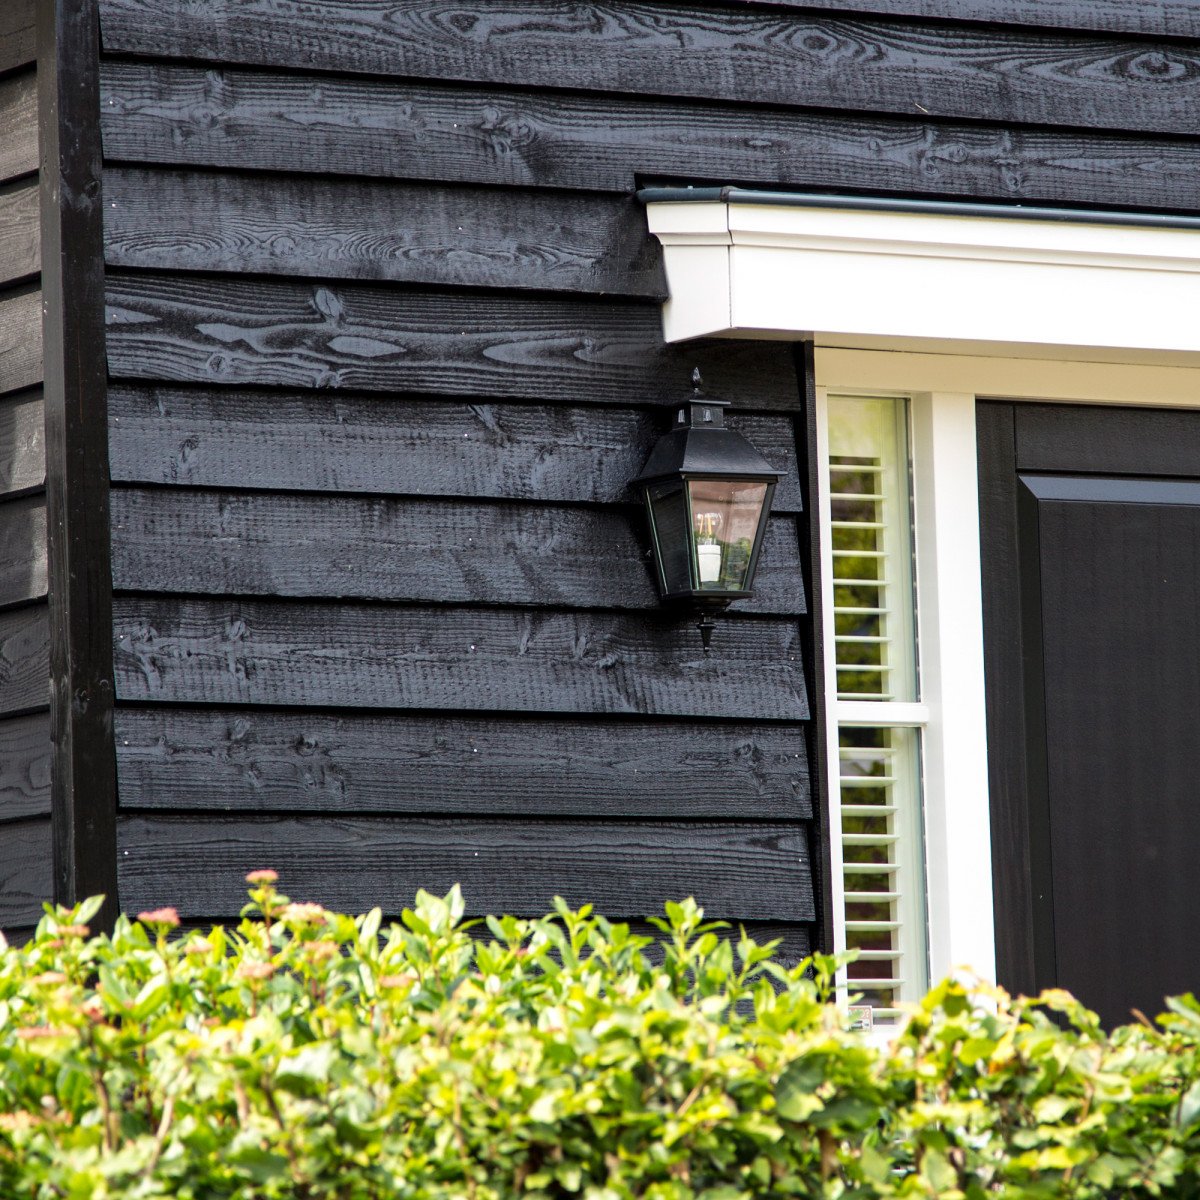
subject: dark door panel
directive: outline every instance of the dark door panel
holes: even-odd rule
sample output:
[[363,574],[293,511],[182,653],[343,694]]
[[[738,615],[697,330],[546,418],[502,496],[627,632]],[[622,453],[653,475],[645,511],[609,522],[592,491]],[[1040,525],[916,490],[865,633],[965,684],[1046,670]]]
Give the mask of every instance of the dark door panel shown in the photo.
[[[1119,410],[1129,452],[1123,459],[1112,442],[1090,459],[1088,414],[1103,424],[1111,410],[1076,407],[1058,427],[1061,453],[1055,454],[1046,407],[988,403],[979,405],[983,557],[998,945],[1001,982],[1020,990],[1053,984],[1071,989],[1110,1023],[1128,1019],[1131,1007],[1159,1012],[1164,995],[1200,988],[1200,771],[1200,452],[1191,479],[1148,477],[1146,466],[1171,438],[1200,437],[1200,415],[1191,414],[1187,429],[1157,420],[1163,413]],[[1062,475],[1020,469],[1022,430],[1032,424],[1039,430],[1037,463]],[[1085,474],[1083,463],[1102,459],[1105,466]]]
[[1128,474],[1163,477],[1196,477],[1200,460],[1200,426],[1193,411],[1138,409],[1113,406],[1026,404],[1017,405],[1015,428],[1016,467],[1025,470],[1101,472],[1116,475]]

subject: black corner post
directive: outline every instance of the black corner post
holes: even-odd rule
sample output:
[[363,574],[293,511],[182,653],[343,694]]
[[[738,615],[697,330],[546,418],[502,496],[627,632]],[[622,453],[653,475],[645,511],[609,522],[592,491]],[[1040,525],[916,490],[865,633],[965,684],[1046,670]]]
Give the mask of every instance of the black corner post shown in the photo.
[[54,890],[56,902],[71,903],[100,892],[108,899],[93,925],[109,929],[118,911],[109,493],[99,81],[99,20],[96,0],[38,0],[37,31],[49,590]]

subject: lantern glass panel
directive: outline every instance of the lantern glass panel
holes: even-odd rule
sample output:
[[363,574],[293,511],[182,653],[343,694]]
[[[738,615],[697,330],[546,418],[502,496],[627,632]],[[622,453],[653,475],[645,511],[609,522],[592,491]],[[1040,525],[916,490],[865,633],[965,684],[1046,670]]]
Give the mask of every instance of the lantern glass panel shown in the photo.
[[687,501],[682,481],[676,479],[650,484],[646,491],[665,593],[671,594],[691,591],[691,558]]
[[702,591],[743,591],[749,584],[748,574],[753,556],[754,544],[769,486],[762,481],[714,480],[692,479],[688,484],[696,546],[697,587]]

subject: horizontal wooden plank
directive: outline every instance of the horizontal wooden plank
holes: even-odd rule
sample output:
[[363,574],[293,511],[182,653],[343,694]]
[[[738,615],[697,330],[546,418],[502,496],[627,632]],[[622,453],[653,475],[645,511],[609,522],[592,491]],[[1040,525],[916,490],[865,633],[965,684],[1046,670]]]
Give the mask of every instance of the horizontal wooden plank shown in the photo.
[[666,298],[666,284],[657,243],[648,235],[643,208],[631,197],[600,197],[488,188],[385,184],[353,181],[112,168],[105,175],[105,253],[108,264],[130,268],[248,272],[305,277],[598,293]]
[[852,12],[875,15],[930,19],[949,19],[957,21],[1184,38],[1200,38],[1200,0],[1097,0],[815,0],[735,0],[735,2],[804,10],[825,9],[841,13]]
[[[50,784],[52,751],[49,715],[44,713],[0,720],[0,823],[50,814]],[[0,828],[0,856],[4,854],[5,831]]]
[[670,715],[759,720],[803,720],[808,717],[798,624],[794,621],[760,619],[722,620],[707,658],[690,620],[665,613],[638,615],[540,613],[511,611],[156,599],[117,597],[114,601],[115,678],[118,697],[124,700],[368,708]]
[[47,707],[49,703],[49,640],[47,607],[43,604],[8,612],[0,612],[0,715],[14,714]]
[[[116,589],[184,594],[335,598],[580,608],[655,609],[661,604],[650,561],[648,531],[641,506],[601,509],[424,500],[117,489],[111,494],[113,583]],[[805,610],[796,524],[782,515],[769,522],[753,597],[739,603],[738,611],[801,615]]]
[[173,903],[185,917],[235,916],[245,901],[244,873],[269,865],[280,872],[280,886],[292,897],[358,913],[376,904],[392,915],[410,905],[418,887],[440,894],[461,883],[469,911],[541,914],[558,894],[574,905],[591,902],[611,916],[642,916],[661,912],[663,901],[695,896],[713,917],[807,921],[815,916],[804,824],[542,822],[510,820],[396,818],[240,818],[126,815],[118,821],[120,894],[128,912]]
[[24,603],[47,595],[47,547],[46,504],[44,496],[32,496],[0,502],[0,607]]
[[45,485],[44,408],[40,391],[31,391],[0,399],[0,496],[36,489]]
[[42,916],[42,903],[52,898],[52,849],[50,820],[42,818],[6,825],[0,832],[0,931],[26,928],[35,924]]
[[785,343],[710,340],[669,347],[663,343],[658,305],[505,295],[482,297],[470,293],[385,290],[347,285],[336,288],[269,281],[130,275],[108,279],[108,353],[110,372],[122,378],[313,388],[348,388],[576,402],[643,404],[677,401],[694,365],[699,365],[712,392],[751,407],[796,411],[800,401],[791,347]]
[[[668,428],[675,409],[506,405],[397,397],[307,394],[113,385],[109,390],[110,468],[115,481],[239,488],[251,481],[256,488],[322,492],[394,494],[605,503],[629,499],[629,482],[639,474],[655,440]],[[785,473],[773,502],[778,513],[802,510],[792,417],[730,411],[726,424],[744,434],[776,469]]]
[[40,271],[40,235],[39,194],[36,180],[26,180],[0,186],[0,285],[35,275]]
[[34,0],[5,0],[0,6],[0,72],[5,72],[34,62],[36,54],[35,19]]
[[36,73],[31,69],[0,80],[0,129],[5,133],[0,139],[0,183],[38,170],[38,137]]
[[804,730],[801,726],[626,722],[414,715],[402,717],[283,712],[247,708],[220,711],[117,706],[116,737],[121,803],[128,808],[254,812],[401,813],[590,817],[786,820],[812,816]]
[[23,288],[0,293],[0,394],[29,388],[42,383],[42,348],[41,293],[39,288]]
[[272,0],[249,0],[214,11],[187,0],[104,0],[102,30],[106,50],[237,64],[547,88],[578,89],[825,108],[1191,134],[1200,97],[1200,50],[1188,44],[1154,44],[1090,35],[1056,36],[984,25],[968,34],[958,24],[922,24],[654,0],[621,0],[602,6],[547,6],[534,0],[498,0],[468,11],[446,0],[333,0],[318,7],[280,6]]
[[915,112],[907,119],[820,113],[476,88],[435,87],[365,80],[201,70],[173,65],[105,62],[102,70],[104,143],[108,157],[152,162],[481,183],[629,191],[646,178],[939,195],[1011,201],[1190,209],[1200,208],[1200,143],[1190,140],[934,122]]

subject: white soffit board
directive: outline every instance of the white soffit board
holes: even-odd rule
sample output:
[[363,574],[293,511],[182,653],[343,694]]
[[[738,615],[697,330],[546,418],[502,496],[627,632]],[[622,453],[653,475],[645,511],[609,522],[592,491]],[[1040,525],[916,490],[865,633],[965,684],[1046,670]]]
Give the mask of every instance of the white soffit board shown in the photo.
[[663,245],[670,298],[664,306],[664,333],[669,342],[700,336],[773,337],[814,336],[824,344],[886,348],[943,348],[949,343],[986,343],[991,352],[1022,354],[1041,346],[1200,353],[1200,229],[945,214],[791,206],[717,201],[647,203],[649,229]]

